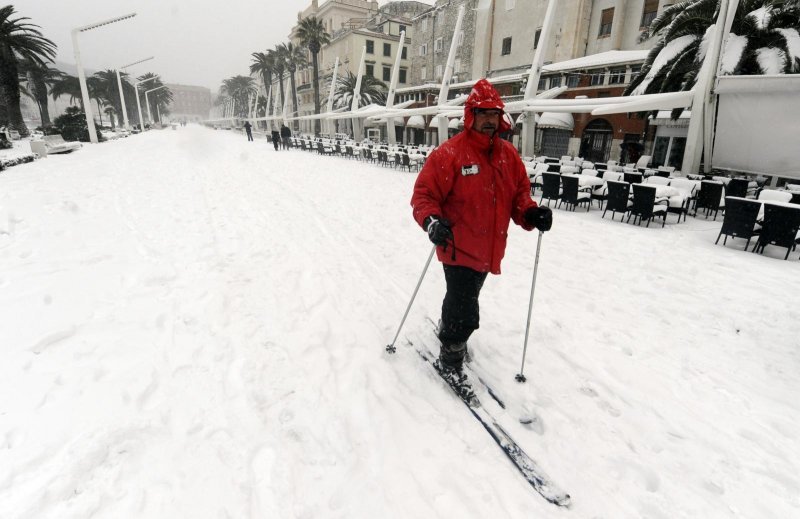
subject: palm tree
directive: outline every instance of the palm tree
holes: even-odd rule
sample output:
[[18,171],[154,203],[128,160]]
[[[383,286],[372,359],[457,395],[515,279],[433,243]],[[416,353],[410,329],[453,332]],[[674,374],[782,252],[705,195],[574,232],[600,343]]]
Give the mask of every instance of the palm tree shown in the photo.
[[[120,98],[119,87],[115,70],[109,69],[108,70],[100,71],[92,75],[90,79],[95,86],[95,94],[102,99],[113,108],[116,115],[121,118],[122,116],[122,104]],[[123,88],[123,96],[128,89],[132,92],[133,87],[128,80],[128,74],[120,72],[120,77]],[[129,104],[126,104],[126,108],[133,107]]]
[[[715,22],[721,0],[687,0],[668,7],[652,23],[650,27],[642,36],[642,40],[659,37],[657,44],[652,48],[641,70],[625,91],[625,95],[632,95],[689,90],[694,86],[706,49],[704,38],[709,27]],[[800,3],[796,0],[742,0],[737,11],[722,59],[722,73],[742,75],[771,73],[800,73],[800,54],[788,41],[800,39]]]
[[280,44],[275,47],[273,51],[274,67],[274,72],[277,76],[281,98],[281,107],[285,106],[285,94],[283,80],[283,76],[287,66],[286,48]]
[[[308,48],[312,56],[313,81],[315,114],[320,114],[319,72],[318,55],[322,46],[330,43],[330,36],[326,31],[322,21],[313,16],[301,20],[298,26],[297,35],[300,39],[302,44]],[[321,130],[320,120],[315,118],[315,133],[319,134]]]
[[[260,74],[265,89],[268,89],[272,82],[272,77],[274,70],[275,62],[274,51],[270,50],[266,52],[255,52],[251,54],[253,61],[250,66],[250,72]],[[267,107],[267,112],[271,112],[271,107]]]
[[150,104],[150,111],[155,118],[160,110],[165,114],[169,113],[168,107],[175,96],[169,88],[159,88],[164,85],[159,76],[153,73],[146,73],[136,79],[139,81],[143,81],[156,78],[138,86],[140,91],[136,94],[141,98],[144,97],[145,92],[158,88],[146,96]]
[[2,121],[26,137],[29,133],[23,120],[20,105],[20,91],[18,62],[22,60],[45,66],[47,62],[53,62],[56,52],[56,45],[50,40],[44,37],[36,25],[26,22],[27,17],[12,18],[16,14],[13,6],[10,5],[0,8],[0,102],[6,106],[8,121]]
[[115,129],[114,115],[118,113],[112,106],[110,106],[106,108],[105,107],[104,111],[107,115],[110,121],[112,131],[113,130]]
[[[283,44],[285,48],[286,66],[289,73],[289,76],[291,87],[293,107],[293,113],[296,117],[299,111],[296,86],[295,73],[298,67],[306,66],[307,62],[305,52],[302,47],[295,46],[292,42],[287,42],[289,43]],[[296,131],[299,123],[295,120],[295,129]]]
[[251,96],[257,93],[255,86],[255,82],[253,78],[249,76],[238,75],[224,80],[220,90],[220,95],[233,99],[236,110],[235,117],[246,117],[251,99]]
[[70,97],[70,103],[74,104],[77,99],[82,111],[85,111],[85,107],[83,106],[83,102],[80,84],[77,77],[67,74],[63,74],[60,78],[55,81],[51,89],[50,93],[53,99],[56,100],[62,96],[67,95]]
[[27,85],[27,95],[36,102],[39,109],[42,126],[50,126],[51,123],[48,106],[48,90],[52,88],[55,84],[63,78],[64,73],[57,69],[46,66],[41,66],[33,62],[25,61],[20,63],[20,72],[24,75]]
[[[360,92],[359,108],[373,103],[385,105],[387,92],[387,85],[373,76],[363,75]],[[334,93],[334,103],[337,108],[349,107],[352,103],[353,95],[357,81],[357,76],[348,71],[346,76],[338,78],[336,87]]]

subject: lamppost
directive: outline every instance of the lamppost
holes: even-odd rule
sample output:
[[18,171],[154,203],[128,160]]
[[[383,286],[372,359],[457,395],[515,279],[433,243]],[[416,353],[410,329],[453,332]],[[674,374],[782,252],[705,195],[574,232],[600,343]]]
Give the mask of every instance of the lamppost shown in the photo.
[[138,90],[139,85],[153,80],[158,79],[158,76],[154,76],[147,79],[135,82],[134,84],[134,88],[136,92],[136,96],[138,113],[140,126],[140,132],[144,132],[144,122],[142,113],[141,108],[139,96],[139,88]]
[[[134,65],[147,61],[154,59],[152,56],[121,67],[116,70],[117,81],[118,85],[121,104],[124,120],[124,125],[126,129],[130,130],[130,126],[127,113],[126,105],[123,92],[120,73],[120,69],[125,69]],[[137,92],[137,102],[138,100],[138,90]]]
[[71,34],[82,97],[90,140],[93,144],[98,142],[93,117],[91,111],[91,105],[84,71],[82,65],[78,40],[78,34],[81,32],[86,32],[99,27],[107,25],[134,17],[137,13],[133,13],[123,16],[72,29]]
[[[152,89],[145,92],[145,97],[148,113],[148,117],[150,121],[151,125],[152,125],[154,121],[152,117],[151,110],[148,99],[148,94],[155,91],[159,90],[163,88],[167,88],[166,84]],[[160,123],[160,118],[159,121]]]

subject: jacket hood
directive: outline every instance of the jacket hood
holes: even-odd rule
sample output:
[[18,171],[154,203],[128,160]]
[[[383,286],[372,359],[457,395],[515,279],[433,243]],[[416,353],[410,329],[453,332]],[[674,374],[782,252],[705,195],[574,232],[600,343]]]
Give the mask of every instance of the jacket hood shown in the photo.
[[[465,103],[464,114],[464,128],[472,130],[474,119],[473,111],[475,108],[496,109],[504,111],[504,104],[498,92],[487,79],[483,78],[476,82]],[[497,133],[506,132],[510,130],[511,126],[505,117],[501,117]]]

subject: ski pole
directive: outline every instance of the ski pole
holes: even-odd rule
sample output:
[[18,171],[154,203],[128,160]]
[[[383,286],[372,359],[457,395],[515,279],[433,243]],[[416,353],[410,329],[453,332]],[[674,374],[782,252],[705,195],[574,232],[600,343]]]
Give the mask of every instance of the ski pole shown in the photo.
[[436,249],[437,245],[434,245],[428,257],[421,275],[406,309],[405,312],[392,343],[386,346],[386,351],[391,354],[395,353],[396,351],[395,343],[400,333],[412,305],[423,280],[425,276]]
[[527,380],[523,373],[527,348],[532,310],[533,301],[536,282],[543,231],[540,231],[538,237],[534,268],[532,282],[529,304],[523,352],[520,373],[515,376],[515,381],[523,383]]

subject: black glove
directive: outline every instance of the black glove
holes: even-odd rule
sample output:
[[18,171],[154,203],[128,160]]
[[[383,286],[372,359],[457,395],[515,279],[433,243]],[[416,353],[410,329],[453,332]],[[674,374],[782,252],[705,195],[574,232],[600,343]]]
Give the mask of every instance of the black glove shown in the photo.
[[427,232],[431,242],[438,246],[445,246],[448,242],[453,240],[453,234],[448,220],[440,218],[436,216],[428,216],[424,222],[424,228]]
[[544,206],[543,206],[529,208],[524,214],[524,218],[526,223],[533,226],[537,229],[544,232],[549,231],[552,226],[552,213],[551,208]]

